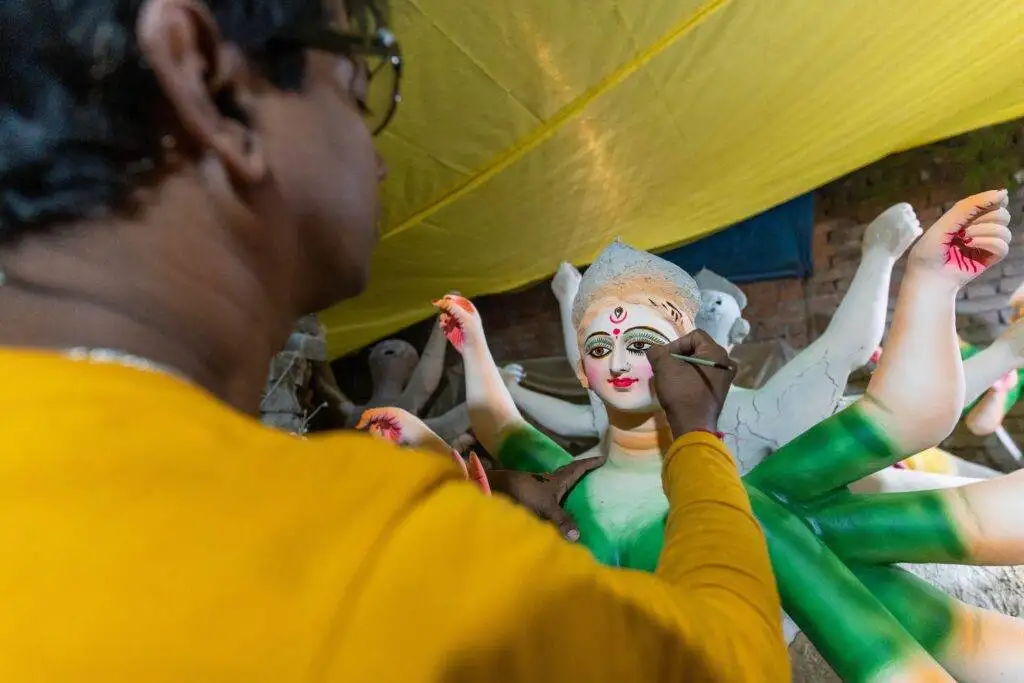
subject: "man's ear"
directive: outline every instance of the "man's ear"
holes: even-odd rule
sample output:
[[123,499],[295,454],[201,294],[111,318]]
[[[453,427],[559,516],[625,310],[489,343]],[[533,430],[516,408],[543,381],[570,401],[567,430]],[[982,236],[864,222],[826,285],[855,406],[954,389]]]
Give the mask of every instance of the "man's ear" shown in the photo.
[[206,6],[197,0],[145,0],[139,14],[136,30],[140,52],[156,76],[164,95],[183,131],[191,138],[186,142],[212,152],[218,157],[231,178],[250,184],[262,181],[268,172],[262,143],[256,132],[249,125],[249,114],[242,105],[252,100],[245,60],[238,48],[223,41],[214,17]]
[[590,389],[588,380],[585,373],[583,362],[581,357],[581,360],[577,364],[575,371],[578,379],[583,387],[584,388],[589,390]]

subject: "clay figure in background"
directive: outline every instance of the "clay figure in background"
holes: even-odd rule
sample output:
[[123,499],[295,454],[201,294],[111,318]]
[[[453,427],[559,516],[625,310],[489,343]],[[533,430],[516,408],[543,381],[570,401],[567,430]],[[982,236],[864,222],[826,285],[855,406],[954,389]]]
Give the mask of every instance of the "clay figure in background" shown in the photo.
[[325,331],[315,316],[306,316],[298,321],[283,350],[275,356],[270,365],[270,370],[260,407],[261,421],[265,424],[301,436],[307,433],[311,420],[324,405],[311,389],[311,382],[317,366],[326,363],[327,355]]
[[[371,398],[365,405],[357,405],[344,395],[328,368],[317,368],[318,386],[324,393],[332,407],[343,415],[346,427],[354,428],[367,408],[394,407],[415,415],[420,413],[437,388],[443,375],[446,344],[443,334],[435,324],[421,356],[411,344],[402,340],[392,339],[378,343],[370,350],[369,365],[373,386]],[[460,450],[473,440],[466,435],[469,430],[468,410],[462,402],[439,416],[424,419],[425,424],[445,441]]]
[[[889,347],[862,400],[805,431],[748,472],[744,478],[756,513],[766,534],[784,606],[845,681],[1024,680],[1024,622],[959,602],[894,565],[899,562],[987,565],[1024,562],[1024,530],[1018,521],[1024,511],[1024,472],[956,488],[900,494],[853,495],[846,486],[941,441],[953,428],[963,407],[965,386],[954,325],[956,291],[1007,254],[1009,236],[1005,192],[990,192],[961,201],[938,221],[913,248],[895,311]],[[699,303],[696,283],[678,267],[616,242],[605,250],[583,278],[572,313],[581,352],[580,379],[607,404],[610,426],[602,445],[608,460],[570,493],[565,506],[580,526],[581,540],[598,559],[611,564],[652,571],[659,558],[667,506],[660,485],[660,459],[670,439],[650,383],[653,374],[647,353],[662,363],[661,345],[693,330]],[[572,457],[522,418],[487,347],[480,318],[470,301],[451,295],[438,303],[449,340],[464,356],[471,423],[478,439],[505,466],[543,474],[574,461]]]
[[[837,410],[850,374],[867,363],[884,332],[891,274],[894,264],[922,231],[913,209],[906,203],[892,206],[875,219],[865,232],[861,262],[844,298],[823,334],[756,390],[734,387],[727,399],[719,423],[726,436],[726,442],[744,473],[773,451]],[[580,406],[534,392],[517,385],[523,374],[518,366],[509,366],[502,372],[517,406],[544,428],[559,435],[600,437],[607,432],[608,419],[603,405],[594,392],[590,392],[590,406]],[[577,367],[581,360],[571,313],[581,277],[574,267],[563,263],[552,284],[560,309],[566,354],[571,366]],[[698,313],[697,319],[720,320],[708,331],[721,344],[722,330],[741,331],[740,302],[735,299],[735,286],[729,285],[730,292],[711,289],[709,299],[727,301],[714,315]],[[730,311],[734,322],[727,322]],[[705,275],[705,283],[713,279]]]
[[741,315],[747,304],[747,298],[740,288],[728,280],[705,268],[696,274],[695,278],[701,294],[701,306],[695,321],[696,327],[708,333],[714,341],[730,352],[734,346],[743,342],[749,334],[751,329],[750,323]]

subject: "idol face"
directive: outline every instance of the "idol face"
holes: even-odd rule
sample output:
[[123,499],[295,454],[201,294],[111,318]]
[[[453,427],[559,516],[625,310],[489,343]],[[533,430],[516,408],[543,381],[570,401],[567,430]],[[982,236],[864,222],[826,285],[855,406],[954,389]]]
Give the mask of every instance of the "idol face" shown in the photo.
[[653,371],[645,353],[652,345],[665,344],[679,336],[679,331],[654,307],[607,298],[601,302],[594,315],[590,316],[581,336],[581,357],[586,384],[606,405],[619,411],[635,413],[655,412],[660,410],[652,384]]

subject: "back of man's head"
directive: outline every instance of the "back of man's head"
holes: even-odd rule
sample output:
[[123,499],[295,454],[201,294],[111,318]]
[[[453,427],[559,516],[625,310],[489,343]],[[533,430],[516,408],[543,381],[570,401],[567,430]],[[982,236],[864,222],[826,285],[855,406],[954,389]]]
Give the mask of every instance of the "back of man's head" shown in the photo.
[[[353,29],[373,31],[383,15],[380,0],[117,0],[3,0],[0,11],[0,248],[63,224],[125,216],[139,217],[140,188],[154,186],[175,170],[216,157],[244,209],[281,232],[291,228],[305,232],[288,246],[311,262],[294,264],[315,279],[314,265],[334,267],[339,290],[320,297],[337,298],[362,288],[369,253],[375,240],[377,161],[366,131],[324,98],[327,87],[358,116],[368,87],[360,52],[350,50]],[[309,27],[334,29],[336,34],[317,44],[290,39],[297,28],[310,35]],[[245,192],[257,187],[265,205],[269,196],[281,193],[276,207],[255,207]],[[216,178],[206,177],[198,185],[215,194]],[[220,218],[241,213],[221,206]],[[171,168],[169,157],[183,163]]]

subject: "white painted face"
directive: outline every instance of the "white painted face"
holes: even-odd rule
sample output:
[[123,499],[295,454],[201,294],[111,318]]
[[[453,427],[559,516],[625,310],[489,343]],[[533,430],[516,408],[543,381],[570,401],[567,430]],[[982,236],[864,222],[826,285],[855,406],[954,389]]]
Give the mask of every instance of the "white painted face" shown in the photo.
[[743,315],[735,298],[728,294],[713,290],[701,290],[701,298],[702,304],[696,318],[696,326],[708,334],[721,346],[727,349],[731,348],[735,340],[731,336],[734,325]]
[[644,352],[654,344],[664,344],[678,337],[678,331],[653,307],[622,301],[611,300],[599,309],[582,334],[581,355],[585,377],[590,389],[596,393],[606,405],[624,412],[656,412],[659,406],[651,384],[653,372]]

